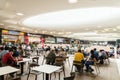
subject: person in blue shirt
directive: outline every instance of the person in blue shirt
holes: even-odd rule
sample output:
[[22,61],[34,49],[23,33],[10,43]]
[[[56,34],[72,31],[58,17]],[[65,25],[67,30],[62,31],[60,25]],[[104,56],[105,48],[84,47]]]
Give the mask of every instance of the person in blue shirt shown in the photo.
[[15,57],[19,57],[20,55],[21,54],[17,51],[17,47],[12,47],[14,50],[14,52],[12,56]]
[[94,55],[97,61],[99,60],[99,55],[97,50],[96,49],[95,47],[94,49]]

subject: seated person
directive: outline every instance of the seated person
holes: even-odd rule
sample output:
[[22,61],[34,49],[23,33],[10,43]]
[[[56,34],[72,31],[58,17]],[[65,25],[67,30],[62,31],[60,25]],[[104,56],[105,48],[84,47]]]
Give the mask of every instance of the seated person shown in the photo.
[[16,62],[15,58],[11,55],[13,55],[13,50],[14,49],[10,48],[8,53],[4,54],[4,56],[2,58],[2,64],[3,66],[7,65],[12,66],[14,67]]
[[85,58],[86,56],[87,58],[88,54],[86,51],[82,50],[81,51],[83,54]]
[[52,49],[48,55],[47,54],[46,60],[46,64],[48,64],[53,65],[55,62],[56,54],[55,56],[55,51],[53,50]]
[[99,53],[95,47],[94,49],[94,55],[97,61],[99,60]]
[[93,63],[97,61],[95,57],[94,51],[92,50],[89,52],[91,53],[88,57],[85,63],[86,69],[85,71],[88,71],[86,72],[90,71],[90,72],[94,71],[90,66],[90,65],[94,65],[95,64]]
[[100,50],[99,54],[100,64],[104,64],[104,59],[108,58],[107,57],[107,55],[105,51],[104,50]]
[[14,49],[13,57],[17,57],[20,56],[20,53],[18,52],[16,46]]
[[9,52],[9,48],[5,47],[5,50],[2,46],[0,49],[0,60],[2,60],[2,58],[4,55],[5,54],[8,52]]
[[[2,58],[2,66],[6,66],[6,65],[14,67],[17,67],[17,63],[16,65],[17,61],[12,55],[13,55],[13,51],[15,51],[11,48],[10,48],[8,53],[4,54],[4,56]],[[14,73],[10,73],[10,76],[13,77],[14,77]]]
[[82,52],[81,54],[81,50],[79,50],[75,53],[74,58],[73,65],[74,63],[78,71],[81,71],[81,63],[83,66],[84,60],[84,56]]
[[59,56],[66,57],[67,55],[63,48],[62,48],[59,53]]

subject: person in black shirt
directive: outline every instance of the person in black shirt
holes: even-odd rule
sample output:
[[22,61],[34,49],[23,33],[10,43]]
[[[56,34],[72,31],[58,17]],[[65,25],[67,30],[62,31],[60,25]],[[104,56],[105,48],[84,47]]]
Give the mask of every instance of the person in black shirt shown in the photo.
[[94,53],[94,51],[92,50],[89,52],[91,53],[89,57],[88,58],[85,63],[87,73],[89,70],[90,72],[94,71],[90,66],[90,65],[94,65],[94,63],[96,60]]

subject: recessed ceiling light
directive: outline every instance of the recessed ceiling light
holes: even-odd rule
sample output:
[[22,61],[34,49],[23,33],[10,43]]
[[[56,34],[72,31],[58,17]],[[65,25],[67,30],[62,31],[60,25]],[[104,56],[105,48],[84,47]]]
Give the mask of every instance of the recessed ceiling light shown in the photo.
[[36,33],[39,31],[35,30],[35,34]]
[[77,3],[78,0],[68,0],[69,3]]
[[104,31],[109,31],[109,29],[104,29]]
[[25,15],[22,13],[16,13],[17,15],[21,16]]
[[65,34],[63,32],[59,32],[58,34]]
[[51,35],[53,32],[50,32]]
[[115,27],[118,29],[120,29],[120,26]]
[[117,29],[113,29],[113,31],[117,31]]
[[24,27],[21,29],[26,29]]
[[2,23],[0,23],[0,25],[5,25]]
[[106,31],[102,30],[104,31],[100,31],[104,33]]
[[50,32],[52,34],[56,32]]
[[103,26],[98,26],[96,27],[101,28]]
[[73,32],[66,32],[66,34],[71,34]]
[[42,33],[46,33],[48,31],[42,31]]

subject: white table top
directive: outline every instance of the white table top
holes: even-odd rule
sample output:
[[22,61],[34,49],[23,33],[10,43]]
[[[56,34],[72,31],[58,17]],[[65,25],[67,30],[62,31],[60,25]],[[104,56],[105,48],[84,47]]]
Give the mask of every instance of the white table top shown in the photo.
[[61,67],[50,65],[40,65],[42,66],[32,68],[32,70],[33,70],[45,73],[50,74],[56,71],[61,69]]
[[0,67],[0,76],[3,75],[15,72],[19,71],[20,70],[10,66],[4,66],[6,67]]
[[18,61],[18,63],[27,62],[31,61],[32,59],[27,58],[23,58],[23,60],[22,61]]

